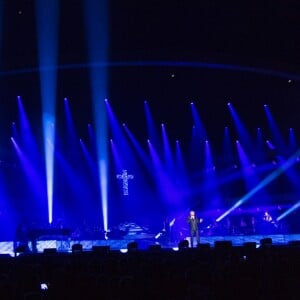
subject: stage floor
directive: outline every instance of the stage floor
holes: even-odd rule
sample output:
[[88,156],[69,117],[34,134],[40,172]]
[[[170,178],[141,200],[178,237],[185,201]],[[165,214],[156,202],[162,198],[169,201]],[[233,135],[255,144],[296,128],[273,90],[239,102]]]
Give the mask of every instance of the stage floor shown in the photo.
[[[36,253],[42,253],[46,249],[54,248],[59,252],[71,252],[73,244],[81,244],[83,251],[91,251],[94,246],[109,246],[111,250],[116,250],[127,249],[127,244],[134,241],[138,242],[138,249],[144,250],[148,249],[151,245],[159,244],[163,248],[173,248],[178,246],[178,243],[162,241],[154,238],[136,239],[125,239],[115,240],[111,239],[105,240],[76,240],[72,239],[54,240],[38,240],[36,246]],[[260,240],[264,238],[271,238],[274,245],[285,245],[292,241],[300,241],[300,234],[279,234],[275,235],[252,235],[218,236],[205,236],[201,237],[201,244],[208,244],[213,248],[215,241],[231,241],[233,246],[240,246],[247,242],[255,242],[259,247],[260,243]],[[2,241],[0,244],[0,254],[7,254],[14,256],[15,254],[14,250],[17,245],[14,241]],[[28,245],[30,251],[33,249],[30,241]]]

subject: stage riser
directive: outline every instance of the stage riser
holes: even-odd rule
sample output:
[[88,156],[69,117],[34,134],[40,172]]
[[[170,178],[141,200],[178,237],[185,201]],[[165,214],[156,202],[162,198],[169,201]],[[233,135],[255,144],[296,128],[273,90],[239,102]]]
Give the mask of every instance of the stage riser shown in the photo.
[[[122,239],[124,240],[43,240],[37,241],[36,246],[36,251],[39,253],[43,252],[45,248],[46,249],[54,248],[58,251],[65,252],[71,252],[73,244],[82,244],[82,251],[91,251],[94,246],[109,246],[113,250],[127,249],[127,244],[135,240]],[[222,236],[200,237],[201,243],[206,244],[210,244],[210,246],[214,246],[215,241],[232,241],[232,245],[237,246],[242,245],[247,242],[256,242],[258,246],[260,244],[260,240],[268,237],[272,239],[273,244],[280,245],[288,244],[291,241],[300,241],[300,234],[293,234],[291,235],[264,235],[242,236]],[[155,239],[151,240],[137,240],[138,245],[139,249],[147,249],[151,245],[157,244],[161,244],[162,248],[178,246],[174,244],[166,244]],[[0,244],[0,254],[8,254],[14,257],[14,248],[19,245],[12,241],[2,241]],[[29,251],[33,251],[31,243],[29,241],[28,246]],[[186,238],[189,240],[191,238]]]

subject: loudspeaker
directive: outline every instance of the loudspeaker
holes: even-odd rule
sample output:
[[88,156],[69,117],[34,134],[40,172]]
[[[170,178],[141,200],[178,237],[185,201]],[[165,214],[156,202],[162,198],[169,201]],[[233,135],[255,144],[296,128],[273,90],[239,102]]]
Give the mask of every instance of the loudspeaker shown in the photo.
[[72,253],[81,253],[83,249],[83,248],[82,244],[73,244],[72,247]]
[[292,240],[288,242],[288,245],[292,247],[300,247],[300,240]]
[[183,240],[178,243],[178,247],[181,251],[181,249],[185,249],[189,248],[189,241],[187,240]]
[[137,251],[138,249],[138,243],[134,241],[129,243],[128,242],[127,247],[128,251],[133,252],[133,251]]
[[256,248],[256,242],[245,242],[243,245],[244,249],[251,250],[255,250]]
[[214,244],[214,248],[217,250],[231,249],[232,247],[232,241],[215,241]]
[[157,244],[158,245],[150,245],[149,247],[149,251],[152,252],[160,252],[162,248],[161,249],[161,245]]
[[261,247],[262,246],[271,246],[272,244],[272,238],[264,238],[260,240]]
[[110,246],[97,246],[95,244],[92,248],[92,250],[93,252],[98,253],[105,254],[110,252]]
[[210,243],[199,243],[198,245],[197,243],[197,248],[200,249],[210,249]]
[[28,250],[29,250],[27,245],[25,244],[22,244],[18,245],[15,249],[15,254],[19,253],[17,254],[28,252]]
[[45,248],[43,251],[43,253],[48,254],[50,254],[57,253],[57,249],[55,248]]

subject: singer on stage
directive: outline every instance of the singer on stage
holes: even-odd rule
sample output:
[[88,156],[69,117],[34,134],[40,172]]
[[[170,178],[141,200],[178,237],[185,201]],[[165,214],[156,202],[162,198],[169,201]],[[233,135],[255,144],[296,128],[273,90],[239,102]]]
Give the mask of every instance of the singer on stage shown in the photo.
[[198,245],[200,242],[200,238],[199,233],[198,224],[202,222],[202,219],[198,218],[195,213],[195,211],[191,210],[188,217],[187,222],[189,223],[190,235],[190,239],[191,239],[190,243],[192,248],[194,247],[194,238],[196,238],[196,241]]

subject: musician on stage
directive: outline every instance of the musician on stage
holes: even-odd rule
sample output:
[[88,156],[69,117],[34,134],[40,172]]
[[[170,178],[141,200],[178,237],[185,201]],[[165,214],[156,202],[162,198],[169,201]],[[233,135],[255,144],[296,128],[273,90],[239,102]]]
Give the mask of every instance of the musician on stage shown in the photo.
[[194,246],[194,238],[196,238],[197,245],[198,244],[200,243],[200,239],[198,225],[200,223],[204,220],[199,218],[198,218],[195,213],[195,211],[191,210],[187,219],[188,224],[189,223],[190,236],[191,242],[190,242],[192,249]]
[[272,222],[273,220],[272,216],[266,211],[265,211],[263,216],[263,220],[267,222]]

